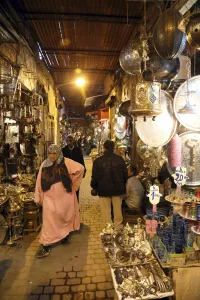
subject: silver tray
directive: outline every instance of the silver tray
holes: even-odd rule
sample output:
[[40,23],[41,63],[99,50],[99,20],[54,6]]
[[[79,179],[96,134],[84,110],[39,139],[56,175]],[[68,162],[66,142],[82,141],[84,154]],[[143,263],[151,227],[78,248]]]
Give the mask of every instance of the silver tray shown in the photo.
[[[200,76],[196,76],[189,79],[188,82],[186,81],[179,87],[175,95],[174,99],[173,104],[175,115],[179,122],[185,127],[190,130],[199,131],[200,131]],[[196,111],[199,113],[195,114],[182,114],[178,113],[180,109],[184,107],[186,103],[187,99],[187,84],[188,86],[190,103],[196,105]],[[193,98],[194,100],[191,99]]]

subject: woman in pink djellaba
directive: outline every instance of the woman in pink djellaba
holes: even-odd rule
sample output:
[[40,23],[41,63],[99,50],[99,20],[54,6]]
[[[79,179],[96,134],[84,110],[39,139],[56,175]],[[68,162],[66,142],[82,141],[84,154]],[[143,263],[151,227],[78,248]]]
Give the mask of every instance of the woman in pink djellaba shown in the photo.
[[76,195],[76,192],[79,188],[84,172],[84,167],[80,164],[70,159],[63,157],[62,153],[56,145],[51,145],[48,149],[48,157],[41,165],[37,179],[35,193],[35,201],[37,205],[42,205],[43,209],[43,222],[40,239],[42,246],[40,250],[35,254],[38,259],[49,255],[51,250],[51,245],[66,238],[70,232],[80,229],[80,217],[78,203]]

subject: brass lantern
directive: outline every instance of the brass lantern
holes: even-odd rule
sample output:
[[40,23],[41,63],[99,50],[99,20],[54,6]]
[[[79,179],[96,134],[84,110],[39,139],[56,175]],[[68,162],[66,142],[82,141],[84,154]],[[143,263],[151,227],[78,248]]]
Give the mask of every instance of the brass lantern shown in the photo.
[[173,8],[169,8],[161,15],[155,27],[153,34],[153,41],[156,52],[163,58],[168,59],[173,59],[177,57],[181,54],[185,47],[186,43],[186,37],[185,33],[178,29],[179,24],[182,20],[182,15],[177,10]]
[[136,85],[136,89],[134,94],[133,97],[133,101],[130,112],[129,113],[134,116],[144,116],[144,117],[148,116],[152,116],[154,117],[160,114],[162,111],[160,104],[160,99],[161,85],[159,82],[153,81],[145,82],[140,82]]

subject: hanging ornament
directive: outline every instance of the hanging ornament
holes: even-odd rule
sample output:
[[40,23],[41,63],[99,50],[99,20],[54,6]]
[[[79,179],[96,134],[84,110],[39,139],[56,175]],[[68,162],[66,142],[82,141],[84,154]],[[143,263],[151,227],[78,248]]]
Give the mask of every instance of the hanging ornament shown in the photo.
[[146,0],[144,0],[144,23],[140,28],[140,39],[141,43],[140,48],[142,58],[143,66],[144,64],[144,69],[145,71],[147,66],[147,62],[149,59],[149,54],[148,56],[149,51],[149,47],[148,40],[150,40],[149,36],[147,34],[147,13],[146,4]]
[[146,32],[144,35],[144,38],[141,39],[141,46],[142,56],[142,60],[144,64],[144,68],[146,71],[147,66],[147,62],[149,59],[148,52],[149,50],[148,41],[146,37]]
[[182,16],[179,12],[179,11],[173,8],[169,8],[161,15],[155,27],[153,34],[153,40],[155,49],[158,54],[162,57],[166,59],[173,59],[177,57],[181,54],[185,47],[186,43],[186,35],[182,31],[178,29],[179,24],[182,20]]
[[136,75],[140,74],[141,70],[141,59],[140,55],[138,51],[139,44],[134,42],[135,41],[131,41],[124,47],[120,54],[119,61],[121,68],[127,73],[132,75]]

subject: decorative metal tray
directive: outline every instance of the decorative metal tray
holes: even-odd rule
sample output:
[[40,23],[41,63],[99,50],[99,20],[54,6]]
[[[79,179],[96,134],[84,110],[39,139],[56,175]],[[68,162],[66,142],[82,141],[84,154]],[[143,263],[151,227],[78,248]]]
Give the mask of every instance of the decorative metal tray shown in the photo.
[[[180,86],[175,95],[173,103],[175,115],[178,120],[182,125],[190,130],[199,131],[200,131],[200,76],[196,76],[189,79],[188,82],[186,81]],[[196,114],[185,114],[179,113],[180,109],[184,108],[188,99],[191,105],[191,106],[195,105]]]

